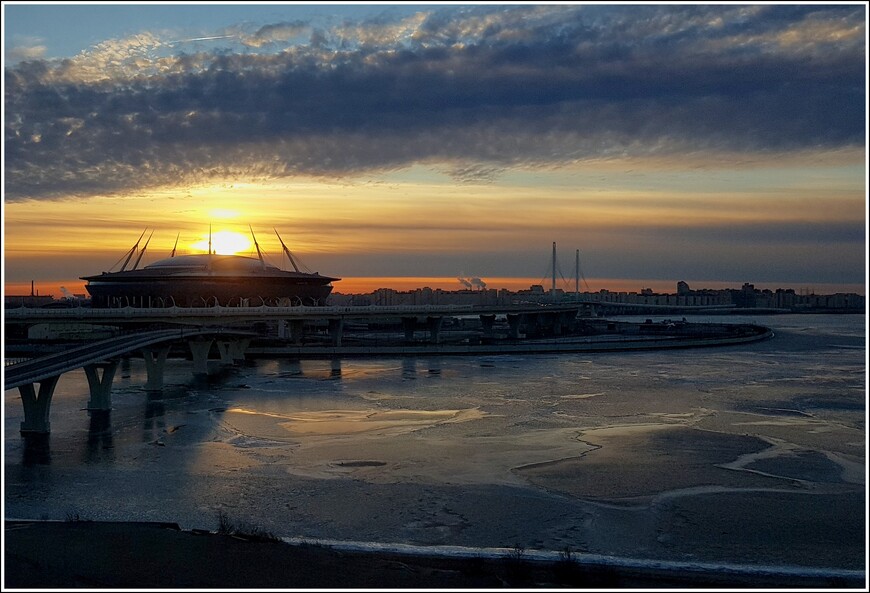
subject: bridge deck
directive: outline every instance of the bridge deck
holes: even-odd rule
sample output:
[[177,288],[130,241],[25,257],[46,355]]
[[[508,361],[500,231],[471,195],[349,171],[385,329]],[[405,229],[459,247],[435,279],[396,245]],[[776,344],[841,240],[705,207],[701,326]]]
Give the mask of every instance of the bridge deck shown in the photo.
[[60,353],[43,356],[4,367],[4,389],[8,390],[30,383],[34,383],[91,364],[132,352],[151,345],[202,336],[246,336],[253,335],[248,332],[208,329],[186,329],[176,328],[132,333],[73,348]]

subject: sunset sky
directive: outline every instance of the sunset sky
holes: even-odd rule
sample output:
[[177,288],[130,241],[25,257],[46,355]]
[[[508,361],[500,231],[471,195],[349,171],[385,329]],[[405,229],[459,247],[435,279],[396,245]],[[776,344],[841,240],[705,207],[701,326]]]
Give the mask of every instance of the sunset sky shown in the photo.
[[673,288],[681,278],[695,287],[755,285],[866,292],[866,92],[867,6],[862,3],[806,5],[511,5],[493,4],[385,5],[281,4],[29,5],[4,2],[4,281],[6,293],[29,291],[31,279],[49,293],[61,285],[83,293],[81,276],[110,270],[146,228],[155,231],[142,264],[168,256],[178,235],[180,252],[194,252],[211,228],[249,238],[249,224],[273,263],[284,265],[274,227],[310,270],[347,279],[334,290],[348,293],[368,277],[371,288],[443,278],[444,287],[459,288],[458,275],[483,278],[490,287],[548,279],[552,242],[557,242],[560,270],[573,289],[575,249],[590,289]]

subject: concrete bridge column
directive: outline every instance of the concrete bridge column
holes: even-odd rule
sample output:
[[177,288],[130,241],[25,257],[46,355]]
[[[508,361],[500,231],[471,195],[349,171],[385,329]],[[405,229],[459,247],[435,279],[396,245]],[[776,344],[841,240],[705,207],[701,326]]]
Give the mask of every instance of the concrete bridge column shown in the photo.
[[208,356],[213,340],[209,339],[195,339],[188,342],[193,359],[193,375],[208,375]]
[[548,321],[547,325],[552,335],[557,336],[562,334],[562,313],[552,313],[548,315]]
[[414,342],[414,333],[416,328],[417,322],[416,317],[404,317],[401,319],[406,342]]
[[527,315],[528,324],[532,327],[531,333],[534,335],[545,335],[547,327],[547,322],[549,319],[548,315],[537,313]]
[[567,312],[563,312],[559,318],[559,322],[563,329],[570,331],[574,328],[576,319],[578,315],[579,311],[571,311]]
[[304,321],[300,319],[290,320],[290,333],[289,337],[293,342],[294,344],[298,345],[302,344],[304,335]]
[[238,361],[243,361],[245,358],[245,351],[250,342],[250,339],[234,339],[232,340],[217,340],[216,344],[220,355],[221,363],[225,365],[233,365]]
[[217,340],[216,345],[219,353],[221,364],[227,366],[232,366],[234,363],[234,359],[231,352],[232,342],[224,340]]
[[509,326],[509,337],[513,339],[519,339],[521,336],[520,332],[520,328],[522,320],[522,315],[518,314],[507,314],[507,319]]
[[277,337],[280,339],[286,339],[288,336],[287,321],[282,319],[277,320]]
[[436,344],[440,343],[440,332],[443,322],[443,317],[440,316],[436,317],[427,317],[427,326],[429,330],[430,334],[430,339],[431,343]]
[[25,434],[46,434],[50,432],[49,411],[52,396],[60,375],[47,378],[39,382],[38,392],[34,387],[34,383],[30,383],[19,386],[19,390],[22,400],[24,411],[24,420],[20,425],[20,433]]
[[332,345],[336,347],[341,346],[343,331],[344,318],[335,318],[333,319],[329,319],[329,333],[332,340]]
[[[119,360],[111,360],[111,361],[89,364],[84,366],[90,389],[90,399],[87,406],[89,410],[111,410],[111,389],[113,380],[118,364]],[[102,369],[102,376],[98,373]]]
[[141,350],[145,363],[147,375],[147,380],[144,387],[146,391],[161,391],[163,387],[165,363],[171,348],[167,345],[158,347],[146,347]]
[[235,362],[245,361],[245,353],[251,341],[249,337],[235,340],[230,343],[230,355]]
[[496,316],[493,314],[487,315],[481,314],[480,319],[483,331],[484,337],[489,338],[493,338],[493,328]]

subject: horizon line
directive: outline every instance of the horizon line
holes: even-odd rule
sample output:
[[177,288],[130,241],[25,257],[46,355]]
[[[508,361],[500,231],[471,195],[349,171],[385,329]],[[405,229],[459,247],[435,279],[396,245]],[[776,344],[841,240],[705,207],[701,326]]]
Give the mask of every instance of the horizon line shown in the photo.
[[[660,294],[675,294],[677,283],[682,281],[689,285],[690,290],[716,290],[739,289],[745,284],[752,284],[756,289],[763,290],[790,289],[799,294],[820,294],[853,293],[866,296],[868,284],[852,282],[803,282],[736,280],[720,280],[613,278],[581,278],[579,293],[596,293],[602,290],[613,292],[639,293],[646,288]],[[404,292],[427,288],[434,290],[456,291],[470,289],[459,280],[459,276],[360,276],[356,277],[345,277],[333,284],[333,294],[368,294],[380,289],[389,289]],[[495,277],[483,278],[462,276],[469,280],[483,280],[478,285],[480,289],[528,290],[535,285],[543,286],[546,292],[553,288],[550,281],[532,277]],[[87,294],[85,283],[79,279],[33,281],[34,293],[44,297],[64,293],[64,289],[71,294]],[[31,282],[6,282],[3,286],[3,296],[31,296]],[[575,292],[576,280],[561,278],[555,288],[568,294]]]

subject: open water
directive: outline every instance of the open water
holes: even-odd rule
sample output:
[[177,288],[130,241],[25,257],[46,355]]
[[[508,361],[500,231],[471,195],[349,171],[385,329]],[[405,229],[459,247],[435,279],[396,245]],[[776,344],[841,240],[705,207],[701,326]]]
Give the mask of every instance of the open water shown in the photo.
[[169,521],[187,528],[216,530],[221,515],[238,527],[266,531],[282,537],[334,542],[562,551],[653,560],[848,569],[864,569],[866,554],[866,321],[863,315],[782,315],[766,317],[714,317],[710,321],[754,322],[774,328],[774,339],[742,346],[646,352],[313,360],[258,360],[197,382],[188,360],[168,360],[165,392],[159,397],[144,392],[145,372],[141,359],[124,360],[115,377],[110,415],[84,411],[89,394],[83,370],[69,373],[60,379],[51,407],[51,434],[47,442],[30,443],[18,433],[23,411],[17,389],[4,393],[4,516],[19,519]]

